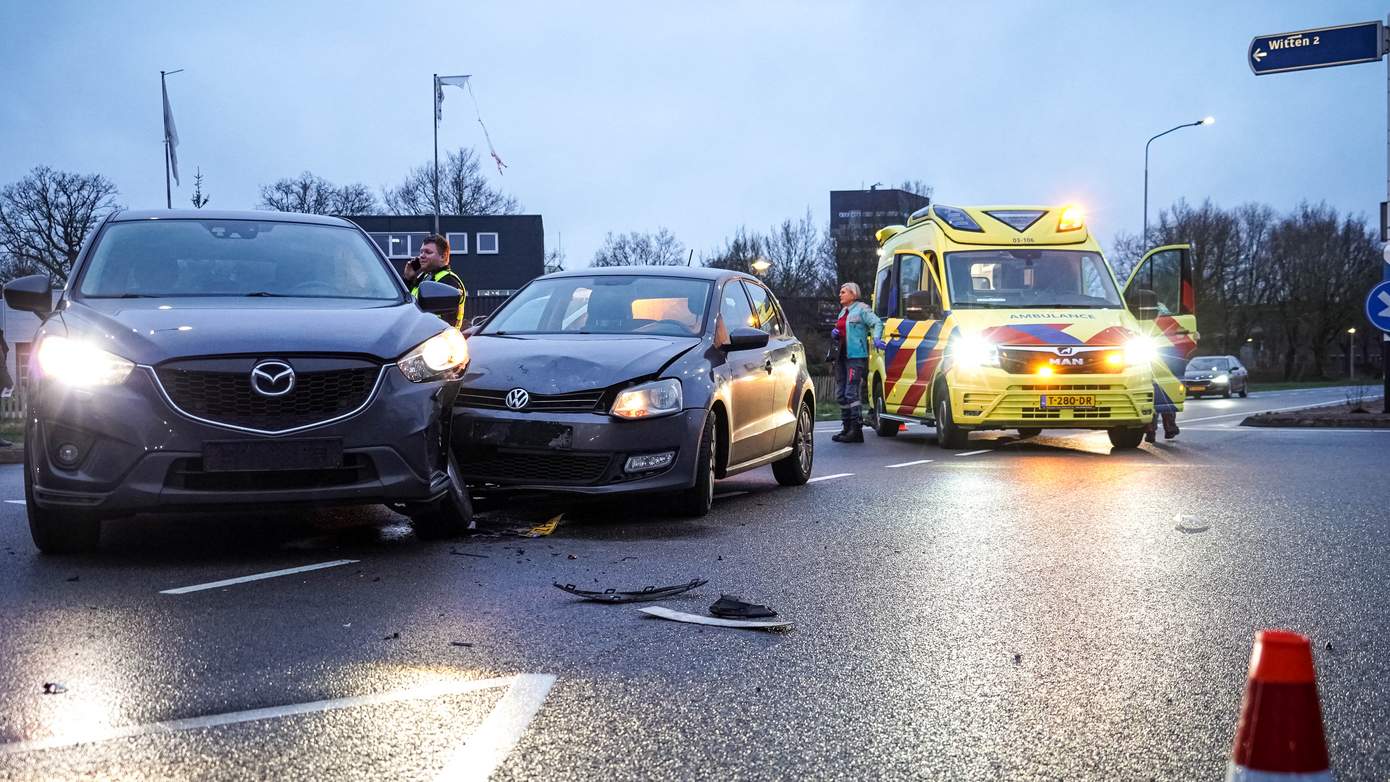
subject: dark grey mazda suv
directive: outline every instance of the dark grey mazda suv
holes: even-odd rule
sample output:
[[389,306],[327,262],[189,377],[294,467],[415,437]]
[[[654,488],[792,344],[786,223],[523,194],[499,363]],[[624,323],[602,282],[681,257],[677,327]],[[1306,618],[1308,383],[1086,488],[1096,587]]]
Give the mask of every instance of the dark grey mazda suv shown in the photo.
[[814,393],[803,350],[772,293],[751,275],[716,269],[642,267],[574,270],[534,279],[481,325],[469,339],[471,359],[458,400],[453,442],[465,479],[479,493],[535,491],[591,495],[664,492],[672,495],[669,508],[686,515],[701,516],[710,509],[715,479],[769,465],[782,485],[803,485],[812,473]]
[[449,454],[451,412],[468,354],[463,336],[433,314],[456,311],[459,293],[448,286],[424,282],[417,303],[368,237],[352,224],[335,218],[263,212],[160,211],[119,213],[100,224],[82,250],[56,303],[47,276],[21,278],[4,287],[7,304],[43,316],[26,388],[25,496],[32,537],[45,553],[94,548],[103,519],[137,512],[321,504],[387,503],[411,516],[422,536],[439,536],[462,528],[470,514],[469,499]]

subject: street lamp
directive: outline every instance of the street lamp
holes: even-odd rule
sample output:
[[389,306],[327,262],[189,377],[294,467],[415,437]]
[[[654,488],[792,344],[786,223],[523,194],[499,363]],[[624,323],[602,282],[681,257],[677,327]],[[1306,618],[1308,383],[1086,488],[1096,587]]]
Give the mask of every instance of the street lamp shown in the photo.
[[1144,194],[1144,222],[1143,237],[1146,247],[1148,242],[1148,235],[1147,231],[1148,219],[1147,207],[1148,203],[1148,191],[1149,147],[1153,141],[1163,136],[1184,128],[1210,125],[1214,123],[1214,117],[1208,116],[1200,120],[1193,122],[1181,124],[1154,136],[1150,138],[1146,144],[1145,151]]
[[1356,331],[1356,327],[1352,327],[1347,330],[1349,337],[1348,359],[1349,371],[1349,382],[1354,382],[1354,340]]
[[750,264],[751,269],[759,275],[763,275],[772,265],[770,261],[763,257],[759,257]]

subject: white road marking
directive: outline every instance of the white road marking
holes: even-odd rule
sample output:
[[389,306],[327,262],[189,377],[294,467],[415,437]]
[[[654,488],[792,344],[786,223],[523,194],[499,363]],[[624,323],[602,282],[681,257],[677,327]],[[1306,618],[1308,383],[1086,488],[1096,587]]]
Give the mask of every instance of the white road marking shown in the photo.
[[22,505],[26,504],[26,501],[22,499],[9,499],[4,501],[5,503]]
[[843,477],[849,477],[853,475],[852,473],[838,473],[810,478],[807,482],[808,484]]
[[991,452],[991,449],[985,449],[984,450],[980,450],[958,453],[954,456],[963,457],[977,455]]
[[[150,734],[162,734],[197,729],[202,729],[290,716],[412,700],[425,700],[511,685],[515,688],[527,674],[507,677],[467,681],[446,681],[423,686],[372,694],[271,707],[182,719],[118,727],[111,727],[39,739],[0,744],[0,756],[34,751],[76,746]],[[554,676],[540,676],[536,678],[553,680]]]
[[920,460],[916,460],[897,464],[887,465],[886,468],[899,468],[916,465],[930,463],[934,460],[931,459],[924,459]]
[[534,716],[538,713],[556,679],[552,674],[520,674],[515,677],[512,685],[477,730],[453,753],[445,767],[434,779],[439,780],[488,780],[521,739]]
[[268,572],[201,584],[165,590],[161,590],[161,594],[179,595],[227,586],[317,570],[360,562],[354,559],[345,559]]

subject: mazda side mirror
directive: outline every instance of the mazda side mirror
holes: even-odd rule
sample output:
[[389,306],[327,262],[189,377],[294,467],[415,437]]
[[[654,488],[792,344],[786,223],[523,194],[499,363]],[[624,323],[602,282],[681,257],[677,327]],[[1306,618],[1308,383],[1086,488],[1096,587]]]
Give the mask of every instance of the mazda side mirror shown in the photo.
[[461,290],[445,284],[429,280],[419,283],[417,302],[419,307],[425,312],[439,316],[449,322],[453,322],[458,312],[459,303],[463,295]]
[[764,331],[749,327],[740,327],[729,332],[729,339],[724,349],[730,351],[764,348],[769,343],[769,334]]
[[32,275],[16,279],[4,285],[3,295],[6,304],[13,309],[31,312],[45,319],[52,311],[52,296],[53,290],[51,281],[47,275]]

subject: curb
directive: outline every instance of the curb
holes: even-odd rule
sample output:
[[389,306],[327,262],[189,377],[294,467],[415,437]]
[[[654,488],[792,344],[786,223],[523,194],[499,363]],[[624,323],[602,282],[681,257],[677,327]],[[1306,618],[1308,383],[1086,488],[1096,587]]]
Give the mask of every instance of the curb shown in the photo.
[[24,452],[22,447],[9,447],[7,448],[0,448],[0,465],[21,464],[24,462]]
[[1247,417],[1241,422],[1241,426],[1277,428],[1361,428],[1390,429],[1390,416],[1371,414],[1364,417],[1311,418],[1294,415],[1259,415]]

